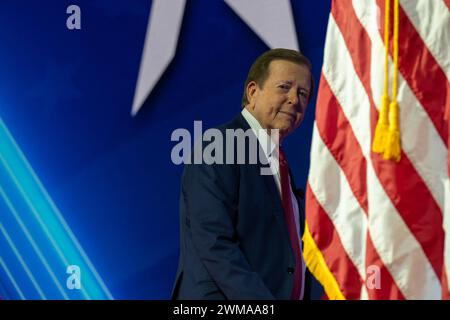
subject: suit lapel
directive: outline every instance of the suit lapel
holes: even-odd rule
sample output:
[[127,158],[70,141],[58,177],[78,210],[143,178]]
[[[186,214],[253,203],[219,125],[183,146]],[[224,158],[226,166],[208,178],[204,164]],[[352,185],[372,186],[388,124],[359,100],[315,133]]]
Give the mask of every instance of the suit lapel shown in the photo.
[[[275,211],[278,214],[284,219],[283,212],[282,202],[279,193],[274,177],[271,175],[261,175],[261,168],[270,168],[267,166],[263,166],[261,162],[262,161],[258,161],[257,168],[258,166],[258,173],[262,178],[263,180],[269,195],[271,196]],[[239,115],[234,119],[237,121],[238,125],[241,129],[246,130],[251,129],[249,125],[240,112]],[[264,154],[258,140],[258,155]],[[268,159],[266,157],[265,162],[268,163]]]
[[[261,168],[268,168],[268,166],[263,166],[260,160],[255,168],[257,168],[257,173],[263,181],[268,196],[270,197],[272,205],[272,214],[274,214],[281,230],[286,243],[292,248],[287,225],[284,216],[284,210],[282,205],[282,201],[273,175],[261,175]],[[235,118],[234,121],[236,121],[236,126],[244,130],[251,129],[249,125],[240,112]],[[264,154],[258,140],[258,154]],[[268,159],[266,158],[266,163],[268,163]]]

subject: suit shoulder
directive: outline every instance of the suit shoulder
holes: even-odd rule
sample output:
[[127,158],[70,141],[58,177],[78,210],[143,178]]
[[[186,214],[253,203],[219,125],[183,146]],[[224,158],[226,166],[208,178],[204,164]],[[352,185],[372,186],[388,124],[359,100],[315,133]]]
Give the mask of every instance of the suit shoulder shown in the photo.
[[221,131],[225,131],[228,129],[235,129],[233,130],[240,129],[248,129],[249,127],[240,112],[238,115],[237,115],[232,119],[214,128]]

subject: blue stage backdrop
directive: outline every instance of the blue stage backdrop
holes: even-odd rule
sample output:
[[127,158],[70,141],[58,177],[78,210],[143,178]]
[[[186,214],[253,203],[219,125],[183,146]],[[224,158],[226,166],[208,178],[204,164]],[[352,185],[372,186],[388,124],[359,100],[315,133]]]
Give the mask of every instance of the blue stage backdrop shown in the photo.
[[[172,164],[171,151],[176,142],[171,141],[171,133],[179,127],[193,132],[194,120],[202,120],[204,129],[226,122],[239,112],[243,86],[249,67],[256,57],[269,48],[248,25],[223,0],[187,0],[174,58],[137,114],[132,118],[131,111],[152,4],[152,0],[82,0],[73,1],[57,0],[29,1],[1,0],[0,5],[0,277],[0,296],[5,299],[169,299],[178,261],[179,236],[178,209],[179,187],[182,167]],[[320,74],[330,1],[291,0],[291,6],[300,50],[312,60],[317,89]],[[315,102],[314,95],[303,124],[286,142],[285,148],[298,185],[306,186]],[[77,5],[80,10],[81,29],[67,29],[69,5]],[[171,20],[163,28],[170,28]]]

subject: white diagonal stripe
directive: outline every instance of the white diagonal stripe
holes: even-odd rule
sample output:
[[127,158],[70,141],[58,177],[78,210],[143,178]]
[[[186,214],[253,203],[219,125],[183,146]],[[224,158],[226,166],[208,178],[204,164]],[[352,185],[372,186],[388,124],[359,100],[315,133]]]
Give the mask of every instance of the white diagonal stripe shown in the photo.
[[258,0],[255,7],[255,0],[224,0],[256,34],[271,48],[287,48],[297,50],[299,49],[298,44],[295,25],[291,5],[289,0]]
[[153,0],[151,8],[145,41],[138,78],[131,114],[134,116],[138,112],[145,100],[156,84],[167,67],[174,57],[183,16],[186,0]]
[[[174,57],[183,17],[186,0],[154,0],[151,9],[145,41],[133,103],[131,114],[133,117],[139,111],[147,97],[151,92],[165,70]],[[225,0],[229,7],[271,48],[287,48],[299,50],[294,20],[290,0],[258,0],[256,7],[254,0]]]
[[367,224],[367,219],[364,211],[355,197],[349,185],[346,177],[339,165],[331,154],[321,137],[315,122],[313,130],[313,140],[311,146],[311,163],[308,182],[317,200],[325,211],[332,222],[344,248],[357,270],[363,280],[366,278],[365,258],[366,248]]
[[333,92],[337,98],[343,111],[347,118],[363,153],[366,158],[370,155],[371,146],[366,142],[371,140],[370,125],[370,103],[362,84],[355,72],[352,60],[340,31],[332,15],[330,15],[327,33],[327,40],[325,46],[323,74]]
[[[444,183],[446,192],[445,199],[444,217],[443,221],[444,225],[444,229],[446,233],[444,248],[444,265],[446,270],[447,278],[447,285],[449,289],[450,287],[450,232],[450,178],[446,178]],[[450,177],[450,171],[449,174]]]
[[450,56],[449,52],[450,42],[450,12],[443,0],[400,0],[400,3],[406,14],[411,21],[420,36],[431,53],[446,75],[447,77],[447,81],[450,81]]

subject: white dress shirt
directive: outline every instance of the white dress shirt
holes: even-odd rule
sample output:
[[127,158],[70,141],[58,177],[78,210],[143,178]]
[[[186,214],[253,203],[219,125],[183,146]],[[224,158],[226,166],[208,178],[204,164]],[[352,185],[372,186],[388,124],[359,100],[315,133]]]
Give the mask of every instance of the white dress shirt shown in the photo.
[[[278,189],[281,198],[281,180],[279,166],[279,159],[276,153],[276,142],[269,143],[270,136],[268,135],[266,130],[263,129],[257,119],[244,107],[241,113],[242,115],[248,123],[250,127],[254,132],[263,151],[265,155],[269,162],[271,171]],[[300,224],[298,203],[294,194],[290,187],[291,192],[292,206],[294,211],[294,215],[296,224],[297,235],[299,240],[299,245],[301,251],[301,247]],[[305,271],[305,264],[303,260],[303,256],[301,252],[300,254],[302,261],[303,270],[302,277],[303,278],[301,291],[300,298],[301,300],[303,298],[304,290],[304,285],[305,281],[304,277]],[[290,184],[290,176],[289,179]]]

